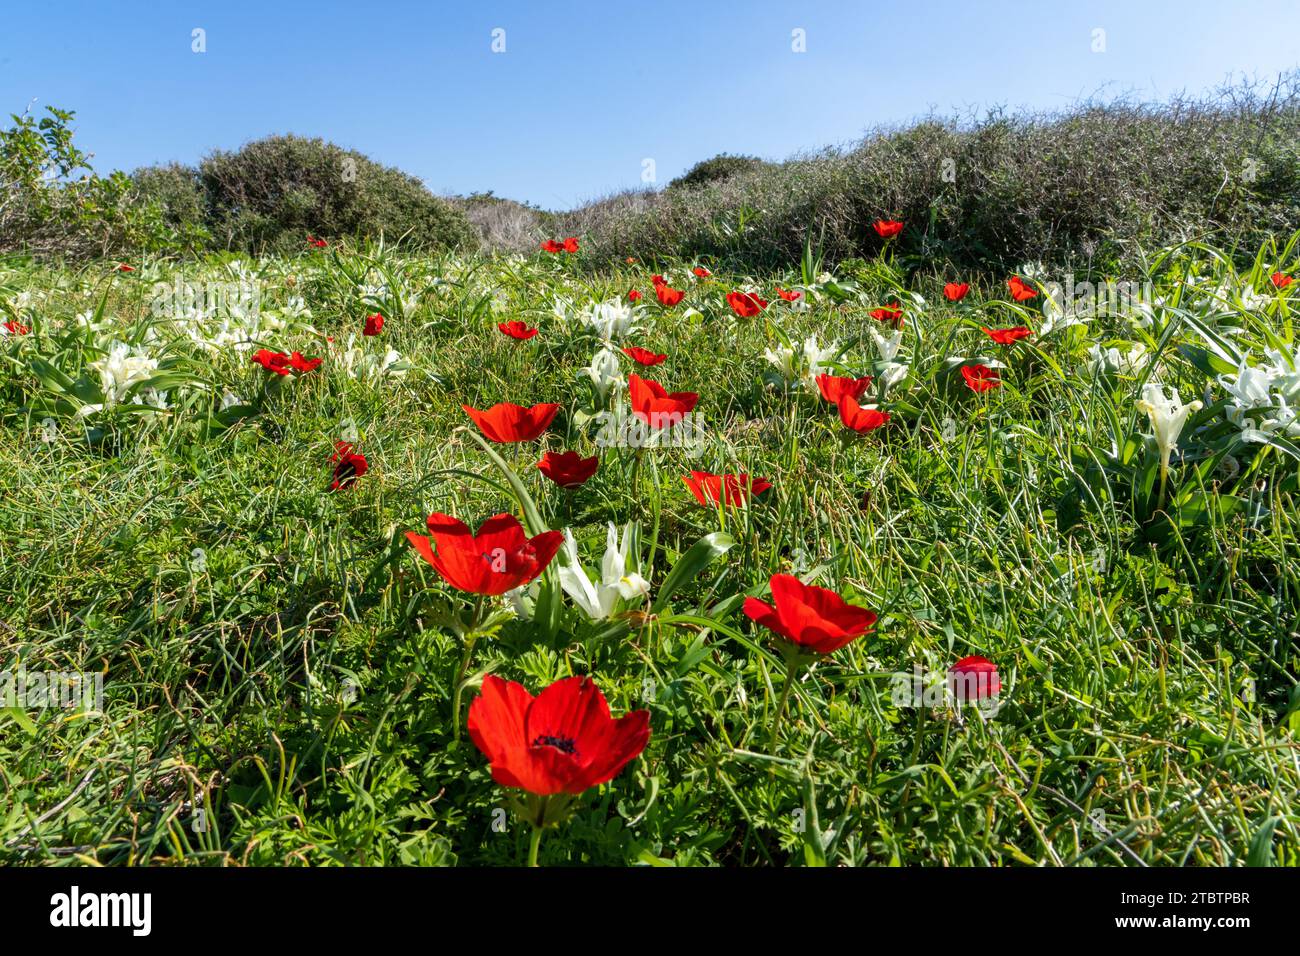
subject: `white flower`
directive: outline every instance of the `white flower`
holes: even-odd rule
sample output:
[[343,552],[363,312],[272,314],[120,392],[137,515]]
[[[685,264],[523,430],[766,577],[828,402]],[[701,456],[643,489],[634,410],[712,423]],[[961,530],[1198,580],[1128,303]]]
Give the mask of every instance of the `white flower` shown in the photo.
[[810,335],[797,350],[789,346],[783,344],[774,349],[765,349],[764,356],[778,371],[787,384],[798,382],[808,389],[815,389],[815,378],[829,369],[829,362],[838,352],[838,346],[834,343],[822,348],[815,335]]
[[1300,436],[1300,420],[1295,411],[1291,409],[1283,395],[1278,395],[1276,413],[1272,416],[1263,418],[1256,427],[1250,419],[1243,419],[1238,423],[1241,429],[1241,437],[1243,441],[1261,443],[1267,441],[1272,434],[1280,433],[1292,437]]
[[244,404],[244,400],[238,395],[229,390],[225,390],[220,401],[220,410],[224,411],[234,406]]
[[1291,402],[1300,402],[1300,347],[1297,347],[1294,356],[1288,355],[1284,350],[1267,348],[1265,353],[1269,360],[1267,367],[1273,385]]
[[811,385],[815,377],[829,370],[829,363],[839,353],[838,344],[833,342],[824,348],[819,346],[816,336],[811,334],[804,342],[802,347],[803,359],[805,367],[805,383]]
[[882,397],[895,385],[905,379],[909,371],[909,366],[903,363],[888,362],[878,375],[878,380]]
[[1126,354],[1117,347],[1103,349],[1098,343],[1091,346],[1088,352],[1088,369],[1092,375],[1111,374],[1136,375],[1146,367],[1150,359],[1143,344],[1136,343]]
[[868,330],[872,337],[879,355],[882,362],[889,363],[894,362],[900,348],[904,330],[898,329],[886,334],[881,333],[871,326]]
[[639,315],[638,311],[620,300],[615,299],[591,306],[581,312],[579,318],[583,323],[591,328],[605,341],[612,341],[620,339],[636,328],[636,322]]
[[782,344],[775,349],[767,348],[764,352],[765,359],[776,368],[786,382],[792,382],[798,374],[795,358],[796,353],[794,349],[789,346]]
[[1219,376],[1218,381],[1233,399],[1232,405],[1239,417],[1241,411],[1272,406],[1270,387],[1272,377],[1268,369],[1251,367],[1244,358],[1239,366],[1235,377]]
[[1052,296],[1047,296],[1043,302],[1044,319],[1039,328],[1038,336],[1044,336],[1059,328],[1062,329],[1077,325],[1082,325],[1086,321],[1073,307],[1066,309]]
[[1200,409],[1203,405],[1199,400],[1183,404],[1176,388],[1172,390],[1172,399],[1166,397],[1163,387],[1156,383],[1149,382],[1143,387],[1141,399],[1136,402],[1137,409],[1148,415],[1161,456],[1161,478],[1167,473],[1172,450],[1176,447],[1181,432],[1190,414]]
[[559,574],[562,588],[593,621],[611,618],[620,599],[626,602],[649,594],[650,583],[638,573],[627,571],[628,553],[632,537],[629,527],[624,529],[621,543],[615,526],[611,521],[608,525],[606,550],[602,562],[600,584],[594,584],[580,562],[575,539],[570,529],[564,530],[564,546],[568,559],[567,565],[560,565]]
[[396,367],[401,360],[400,353],[390,348],[381,356],[374,353],[369,353],[355,344],[356,335],[349,335],[347,346],[342,355],[340,363],[347,374],[354,379],[376,383],[386,377],[400,378],[405,375],[406,369]]
[[528,621],[532,619],[535,607],[535,602],[540,590],[541,581],[539,578],[527,584],[506,592],[503,596],[518,618]]
[[90,368],[99,373],[102,393],[105,398],[105,404],[112,405],[121,401],[132,385],[151,377],[158,364],[157,360],[125,343],[117,342],[112,345],[108,355],[90,364]]
[[602,349],[593,357],[590,366],[580,370],[590,378],[601,401],[603,401],[612,388],[617,389],[623,382],[618,356],[609,349]]

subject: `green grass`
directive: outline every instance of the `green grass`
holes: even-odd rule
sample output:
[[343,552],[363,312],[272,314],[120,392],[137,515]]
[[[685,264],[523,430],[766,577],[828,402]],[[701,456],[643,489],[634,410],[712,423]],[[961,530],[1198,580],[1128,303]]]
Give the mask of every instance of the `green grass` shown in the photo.
[[[806,865],[1228,865],[1300,863],[1296,605],[1300,584],[1295,465],[1287,441],[1244,445],[1213,399],[1184,430],[1167,500],[1151,505],[1149,424],[1133,405],[1148,373],[1192,398],[1207,384],[1207,333],[1226,336],[1259,362],[1270,343],[1296,348],[1289,295],[1272,290],[1266,273],[1295,267],[1295,241],[1238,272],[1215,251],[1186,246],[1155,262],[1156,293],[1169,298],[1152,330],[1111,314],[1003,348],[987,342],[979,325],[1044,324],[1036,305],[1014,306],[992,280],[958,308],[943,301],[941,276],[896,274],[883,260],[830,284],[797,274],[691,280],[680,262],[585,271],[559,259],[406,259],[375,247],[257,263],[264,314],[300,293],[313,314],[265,336],[267,346],[326,356],[322,369],[264,393],[268,374],[231,346],[205,353],[150,313],[151,283],[231,275],[224,264],[147,263],[130,276],[96,265],[74,274],[14,262],[0,273],[0,298],[33,332],[0,340],[0,669],[103,672],[105,711],[0,710],[0,861],[11,863],[364,864],[519,865],[530,840],[472,743],[452,740],[451,704],[462,647],[445,619],[472,606],[418,559],[402,535],[438,509],[472,524],[521,504],[470,434],[460,404],[559,402],[563,411],[541,443],[498,447],[552,528],[573,527],[587,568],[599,564],[607,522],[640,522],[641,566],[657,595],[675,562],[701,538],[722,529],[736,541],[650,614],[648,604],[614,624],[592,624],[566,597],[557,631],[513,617],[474,649],[465,698],[489,671],[538,689],[568,674],[592,673],[617,714],[647,706],[653,734],[644,754],[611,783],[585,794],[573,819],[541,842],[541,864]],[[596,448],[584,367],[597,347],[591,333],[552,314],[557,294],[582,305],[624,295],[634,285],[647,295],[646,330],[625,340],[670,355],[645,377],[699,393],[706,438],[701,452]],[[911,374],[885,396],[889,427],[855,438],[813,393],[771,385],[763,350],[813,334],[840,342],[845,371],[879,373],[867,312],[898,294],[909,310],[902,352]],[[876,630],[816,665],[798,682],[776,746],[768,738],[785,672],[768,636],[739,612],[740,595],[765,597],[772,573],[793,572],[878,611]],[[170,415],[126,414],[118,406],[80,420],[70,387],[106,342],[151,328],[161,337],[149,349],[171,359]],[[996,715],[950,705],[919,711],[892,702],[894,673],[937,672],[970,653],[998,663],[1004,688]],[[384,334],[363,348],[401,352],[406,374],[377,383],[349,378],[337,356],[368,310],[357,284],[386,274],[406,306],[387,300]],[[748,509],[723,515],[697,504],[679,479],[693,469],[763,475],[774,488]],[[544,448],[601,453],[600,472],[576,494],[561,493],[532,467]],[[1085,364],[1095,343],[1143,342],[1157,358],[1150,371],[1096,377]],[[329,456],[349,421],[372,468],[351,491],[329,492]],[[1002,358],[1004,387],[976,396],[944,359]],[[757,319],[732,318],[721,296],[749,280],[773,302]],[[688,298],[671,312],[655,306],[648,273],[666,270]],[[528,343],[500,336],[494,324],[519,317],[543,330]],[[776,282],[816,298],[808,311],[789,310],[771,291]],[[249,415],[214,419],[223,389],[245,398]],[[76,333],[75,314],[99,307],[105,332]],[[1254,303],[1208,291],[1228,279],[1263,296]],[[210,825],[195,833],[193,807],[203,805]]]

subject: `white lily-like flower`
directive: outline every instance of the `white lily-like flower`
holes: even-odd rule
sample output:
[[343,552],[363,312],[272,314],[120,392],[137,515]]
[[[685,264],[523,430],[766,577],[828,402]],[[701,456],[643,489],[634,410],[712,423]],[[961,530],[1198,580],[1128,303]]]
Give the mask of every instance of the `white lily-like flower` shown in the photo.
[[139,349],[125,343],[115,342],[107,355],[88,366],[99,373],[102,393],[108,406],[121,401],[131,386],[150,377],[157,368],[158,362]]
[[640,311],[615,298],[589,307],[578,315],[582,322],[591,328],[605,341],[615,341],[621,339],[635,329]]
[[612,616],[620,600],[627,601],[648,595],[650,588],[649,582],[636,572],[628,573],[627,566],[632,536],[628,528],[624,529],[621,544],[616,526],[611,521],[608,525],[606,550],[602,561],[600,583],[595,584],[581,564],[578,554],[576,541],[570,529],[564,530],[564,546],[568,559],[567,565],[560,565],[559,574],[561,587],[592,620],[605,620]]
[[1278,394],[1276,412],[1271,416],[1265,416],[1257,425],[1250,419],[1243,419],[1235,424],[1240,425],[1242,441],[1261,443],[1268,441],[1271,436],[1279,433],[1289,437],[1300,437],[1300,418],[1288,404],[1284,395]]
[[1273,403],[1270,393],[1272,376],[1266,367],[1251,367],[1244,358],[1239,366],[1235,376],[1218,376],[1219,384],[1228,392],[1232,399],[1233,409],[1239,419],[1242,412],[1258,408],[1270,407]]
[[1266,366],[1273,384],[1291,403],[1300,403],[1300,345],[1292,356],[1283,350],[1268,348],[1264,352],[1269,360]]
[[888,333],[882,333],[872,326],[868,330],[875,344],[878,353],[882,362],[889,363],[894,362],[900,349],[904,330],[898,329]]
[[833,342],[825,347],[820,347],[816,335],[810,335],[804,342],[802,348],[802,355],[804,367],[803,376],[806,386],[815,387],[815,377],[830,370],[829,362],[839,353],[838,344]]
[[792,382],[798,375],[795,350],[789,346],[780,343],[775,349],[769,348],[764,350],[764,358],[775,367],[786,382]]
[[289,296],[286,301],[284,312],[290,318],[310,317],[312,313],[302,296]]
[[1203,407],[1201,401],[1197,400],[1183,404],[1176,388],[1172,389],[1172,398],[1167,397],[1163,386],[1149,381],[1142,390],[1142,397],[1136,403],[1137,409],[1148,415],[1161,456],[1161,498],[1172,452],[1177,445],[1180,434],[1189,416]]
[[602,403],[612,389],[616,389],[622,385],[623,379],[617,355],[609,349],[601,349],[593,358],[590,365],[581,370],[592,382]]
[[1094,344],[1089,349],[1088,370],[1092,375],[1111,374],[1135,375],[1143,371],[1149,362],[1149,356],[1143,344],[1137,343],[1127,352],[1121,352],[1117,346],[1104,350],[1100,344]]
[[882,397],[894,386],[906,378],[910,370],[907,364],[895,362],[890,362],[884,366],[877,377],[880,388],[880,393]]

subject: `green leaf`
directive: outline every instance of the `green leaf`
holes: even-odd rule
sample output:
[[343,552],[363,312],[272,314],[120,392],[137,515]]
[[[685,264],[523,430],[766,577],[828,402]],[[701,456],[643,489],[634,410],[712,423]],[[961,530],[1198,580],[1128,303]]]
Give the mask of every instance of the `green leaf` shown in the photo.
[[1272,850],[1272,842],[1273,834],[1281,818],[1277,816],[1270,816],[1260,825],[1252,837],[1248,849],[1246,865],[1252,867],[1269,867],[1275,865]]
[[673,594],[696,577],[710,564],[735,546],[737,542],[729,534],[720,531],[711,533],[702,538],[678,559],[660,587],[652,608],[653,612],[658,613],[666,607]]

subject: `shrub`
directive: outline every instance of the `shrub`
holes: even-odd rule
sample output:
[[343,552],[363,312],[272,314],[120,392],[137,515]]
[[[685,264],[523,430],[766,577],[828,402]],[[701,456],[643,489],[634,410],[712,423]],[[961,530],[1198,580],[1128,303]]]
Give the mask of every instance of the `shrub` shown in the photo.
[[38,120],[27,113],[11,116],[13,126],[0,130],[0,253],[19,251],[41,256],[83,257],[121,255],[140,250],[156,251],[174,246],[178,240],[155,203],[141,201],[133,181],[120,171],[103,178],[95,174],[86,155],[73,144],[72,113],[52,107]]
[[464,214],[429,192],[417,178],[325,141],[288,135],[270,137],[249,143],[236,152],[215,151],[203,160],[198,171],[210,214],[209,226],[216,242],[224,247],[288,252],[300,249],[308,233],[325,237],[379,237],[421,248],[436,249],[474,245],[474,233]]
[[748,172],[770,165],[756,157],[723,153],[697,163],[681,176],[674,179],[667,185],[669,189],[704,185],[729,178],[740,173]]
[[141,201],[155,203],[166,223],[178,229],[205,229],[208,216],[207,200],[197,169],[177,163],[138,168],[131,175]]
[[821,245],[829,261],[877,255],[882,243],[869,226],[877,217],[899,218],[909,226],[896,245],[905,263],[1012,269],[1028,259],[1059,265],[1106,268],[1137,256],[1136,248],[1200,236],[1255,249],[1267,234],[1285,234],[1300,228],[1300,74],[1292,74],[1265,97],[1250,88],[1229,90],[1207,99],[1157,105],[1123,102],[1084,105],[1064,114],[1009,116],[996,112],[978,121],[927,119],[905,129],[881,129],[849,150],[830,150],[777,164],[763,164],[685,189],[622,193],[568,213],[560,231],[581,234],[595,257],[713,256],[737,266],[766,269],[798,260],[806,236]]
[[547,231],[556,216],[532,205],[496,196],[490,191],[472,194],[465,198],[455,197],[447,201],[462,211],[475,230],[482,245],[491,250],[512,253],[525,253],[535,251],[540,241],[547,237]]

